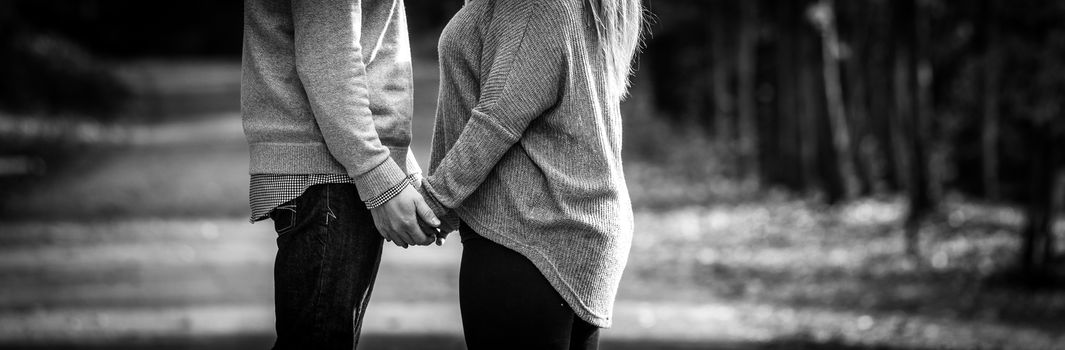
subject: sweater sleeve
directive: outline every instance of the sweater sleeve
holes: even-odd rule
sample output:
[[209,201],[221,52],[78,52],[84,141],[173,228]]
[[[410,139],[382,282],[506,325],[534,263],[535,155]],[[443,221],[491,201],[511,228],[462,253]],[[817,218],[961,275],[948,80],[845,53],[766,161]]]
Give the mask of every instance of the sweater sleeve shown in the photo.
[[[500,1],[493,19],[483,35],[496,52],[483,62],[491,62],[486,77],[482,77],[481,95],[467,123],[457,140],[424,182],[425,189],[436,203],[430,203],[440,216],[448,208],[455,208],[478,188],[505,153],[520,139],[528,126],[545,111],[553,107],[559,99],[561,85],[567,70],[564,47],[568,41],[564,14],[534,1]],[[500,9],[503,5],[511,8]]]
[[402,182],[406,176],[397,163],[391,158],[389,149],[382,144],[378,136],[370,106],[366,67],[363,49],[361,45],[363,0],[292,0],[296,68],[317,122],[330,153],[344,166],[351,178],[355,180],[360,197],[365,201],[371,201]]

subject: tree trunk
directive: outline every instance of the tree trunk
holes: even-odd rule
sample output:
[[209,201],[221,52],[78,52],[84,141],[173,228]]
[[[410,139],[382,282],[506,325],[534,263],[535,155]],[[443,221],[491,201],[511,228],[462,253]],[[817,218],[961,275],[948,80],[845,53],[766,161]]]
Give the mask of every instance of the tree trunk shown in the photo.
[[[884,187],[879,190],[890,191],[898,191],[903,188],[902,181],[898,176],[901,166],[897,152],[896,141],[898,129],[896,125],[897,106],[894,101],[896,90],[893,85],[894,69],[894,59],[891,20],[890,16],[870,16],[868,22],[870,26],[869,61],[862,71],[868,80],[873,93],[869,94],[870,104],[869,117],[872,134],[876,140],[876,152],[867,161],[875,162],[875,176]],[[869,3],[871,13],[890,13],[890,9],[883,3]]]
[[729,88],[730,74],[730,60],[728,56],[729,49],[726,40],[727,27],[721,15],[717,17],[712,26],[711,40],[713,63],[711,74],[712,95],[714,103],[714,117],[715,141],[717,149],[721,151],[721,155],[734,156],[734,102]]
[[914,103],[911,99],[910,84],[909,51],[899,43],[895,43],[893,50],[892,86],[894,102],[889,120],[890,140],[895,167],[894,176],[898,183],[899,188],[907,190],[911,188],[910,170],[912,166],[907,146],[909,138],[913,137],[908,130],[907,115],[913,111],[911,107]]
[[799,134],[802,115],[797,95],[800,90],[796,77],[801,68],[797,61],[797,31],[800,23],[797,15],[799,8],[797,0],[778,0],[775,14],[777,23],[776,42],[777,88],[777,117],[779,121],[780,139],[776,150],[780,155],[781,166],[777,167],[778,177],[788,186],[795,189],[804,189],[801,178],[800,143],[801,138]]
[[824,190],[824,185],[818,171],[818,160],[820,113],[818,91],[816,54],[814,50],[816,43],[812,42],[810,36],[799,34],[798,43],[798,80],[800,103],[800,116],[798,126],[800,160],[802,177],[806,188]]
[[906,91],[900,91],[899,97],[909,93],[907,109],[899,108],[909,115],[906,119],[910,136],[906,145],[910,160],[908,181],[909,209],[905,222],[906,253],[912,257],[918,257],[920,253],[919,244],[919,231],[924,218],[932,209],[928,175],[928,163],[926,151],[926,135],[927,129],[924,125],[927,87],[927,77],[921,75],[929,72],[922,72],[924,48],[922,37],[927,37],[927,27],[924,22],[923,13],[918,7],[919,0],[896,1],[899,16],[894,17],[897,23],[900,23],[903,42],[899,46],[898,57],[903,67],[897,67],[899,72],[906,77],[903,87]]
[[741,19],[740,28],[738,33],[737,64],[738,83],[737,90],[737,104],[739,135],[738,145],[741,162],[741,174],[745,179],[757,180],[760,172],[758,161],[758,148],[756,112],[756,85],[755,66],[757,58],[756,53],[756,48],[758,37],[758,0],[744,0],[740,2]]
[[1037,123],[1029,133],[1030,151],[1032,156],[1029,160],[1029,196],[1026,214],[1026,224],[1023,234],[1021,257],[1022,274],[1030,284],[1041,284],[1047,275],[1052,260],[1053,250],[1052,228],[1054,217],[1053,205],[1054,201],[1055,164],[1056,158],[1051,135],[1046,126]]
[[868,10],[868,3],[863,1],[848,1],[840,4],[842,13],[851,18],[849,29],[839,31],[849,33],[849,37],[843,36],[842,42],[850,42],[850,55],[844,62],[846,81],[848,85],[847,103],[853,137],[852,150],[857,177],[860,184],[859,193],[864,196],[883,189],[882,176],[879,172],[877,143],[871,132],[871,116],[869,112],[870,94],[869,82],[871,78],[865,74],[865,68],[871,65],[869,58],[869,48],[872,42],[869,23],[864,20],[872,15]]
[[844,199],[851,199],[858,195],[860,186],[856,173],[852,149],[851,132],[847,117],[840,71],[839,66],[840,52],[841,48],[835,23],[834,0],[820,0],[820,2],[810,8],[810,16],[817,26],[822,36],[822,69],[825,91],[825,97],[832,137],[833,148],[837,156],[836,170],[841,181]]
[[999,164],[998,160],[999,106],[999,57],[997,49],[998,33],[996,14],[997,9],[994,0],[982,0],[982,14],[985,32],[983,67],[982,101],[981,149],[982,163],[982,182],[984,194],[988,199],[995,200],[1000,198],[998,171]]

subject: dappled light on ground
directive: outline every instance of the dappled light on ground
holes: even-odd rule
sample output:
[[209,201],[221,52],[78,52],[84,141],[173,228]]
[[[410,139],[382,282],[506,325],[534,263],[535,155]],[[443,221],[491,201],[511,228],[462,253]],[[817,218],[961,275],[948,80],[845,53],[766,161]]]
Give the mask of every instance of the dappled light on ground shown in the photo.
[[[840,339],[850,342],[918,346],[952,346],[962,348],[994,344],[1054,344],[1065,330],[1058,321],[1065,317],[1065,293],[1058,291],[1033,291],[990,284],[991,275],[1009,267],[1010,261],[1000,258],[1016,250],[1018,238],[1013,232],[1018,224],[1008,207],[990,208],[951,202],[953,216],[973,217],[980,212],[980,223],[944,220],[928,224],[922,246],[923,255],[917,262],[906,257],[897,223],[905,207],[897,200],[864,200],[829,208],[798,200],[782,199],[744,204],[691,206],[663,212],[641,212],[637,218],[637,229],[627,281],[631,298],[657,298],[665,290],[677,291],[671,296],[695,302],[729,303],[740,308],[751,307],[740,323],[771,324],[775,335],[798,334],[821,340]],[[985,229],[990,223],[1011,231]]]

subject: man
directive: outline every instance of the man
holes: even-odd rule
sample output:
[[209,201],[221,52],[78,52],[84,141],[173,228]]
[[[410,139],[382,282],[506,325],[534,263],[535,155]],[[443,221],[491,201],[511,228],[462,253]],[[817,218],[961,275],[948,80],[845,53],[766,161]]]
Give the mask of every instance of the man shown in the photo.
[[420,181],[418,167],[409,151],[412,102],[410,51],[402,0],[246,0],[244,4],[244,31],[241,105],[245,132],[250,145],[252,222],[271,217],[278,235],[278,250],[274,269],[277,348],[352,349],[357,342],[361,324],[379,264],[383,238],[403,247],[428,244],[438,238],[434,228],[419,224],[419,219],[435,227],[440,223],[411,183]]

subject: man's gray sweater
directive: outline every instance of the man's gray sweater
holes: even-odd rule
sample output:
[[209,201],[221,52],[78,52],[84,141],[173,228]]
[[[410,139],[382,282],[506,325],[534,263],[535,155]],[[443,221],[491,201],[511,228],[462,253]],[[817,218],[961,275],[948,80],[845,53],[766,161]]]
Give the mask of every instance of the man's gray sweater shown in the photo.
[[412,100],[410,52],[402,0],[361,1],[357,0],[246,0],[241,103],[245,134],[250,144],[252,174],[346,174],[355,180],[361,198],[368,202],[404,180],[407,172],[417,172],[408,165]]

